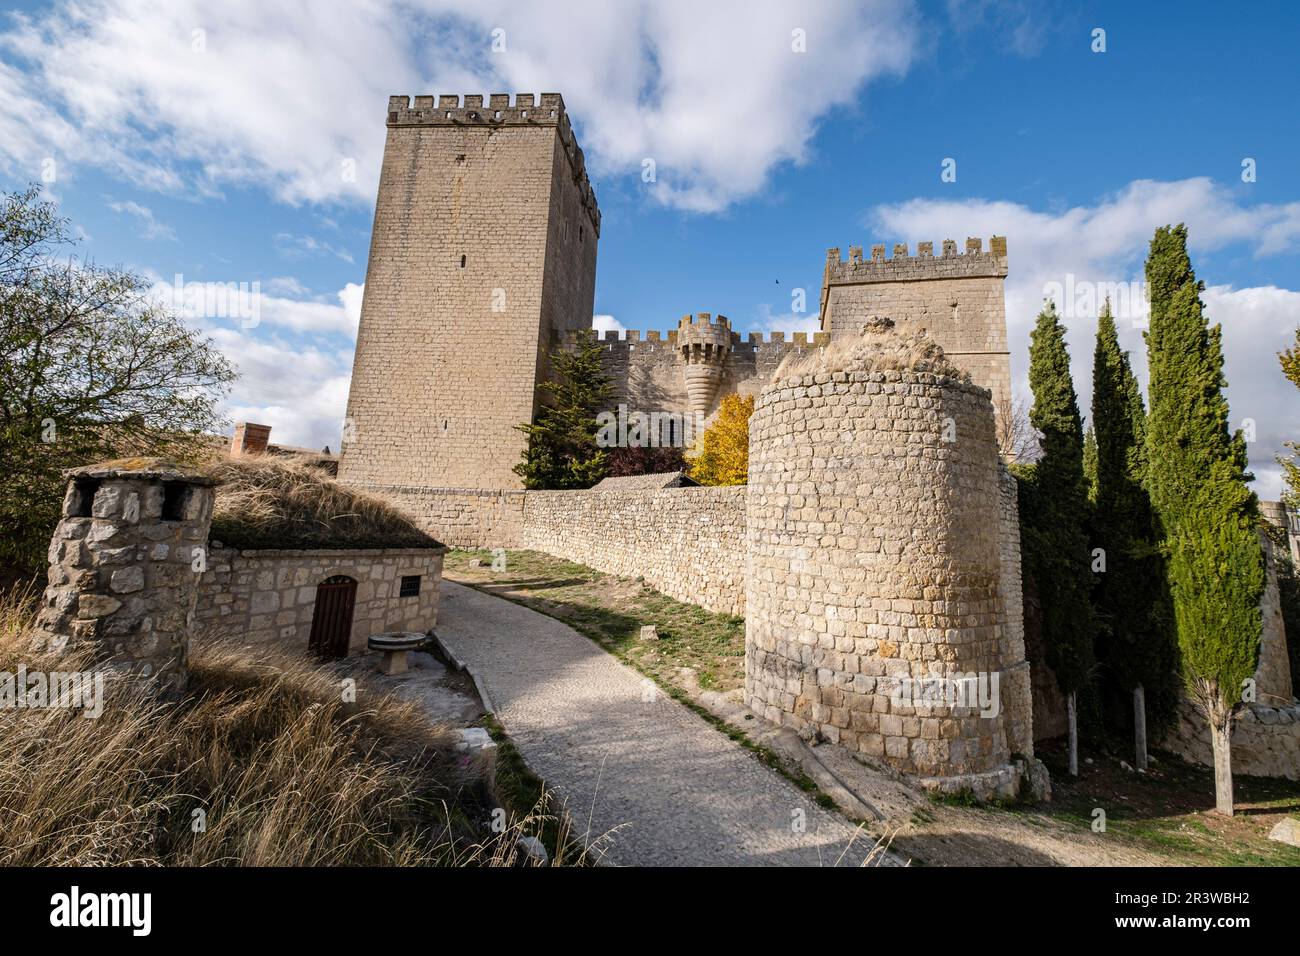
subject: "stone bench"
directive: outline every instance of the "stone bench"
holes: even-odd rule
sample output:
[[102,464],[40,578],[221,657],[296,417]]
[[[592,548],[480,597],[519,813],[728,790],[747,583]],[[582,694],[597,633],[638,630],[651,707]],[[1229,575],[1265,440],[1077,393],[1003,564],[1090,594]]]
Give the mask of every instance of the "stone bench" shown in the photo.
[[404,673],[408,670],[408,652],[420,649],[428,639],[425,634],[417,632],[388,632],[369,637],[367,641],[367,649],[384,652],[380,668],[381,672],[389,676]]

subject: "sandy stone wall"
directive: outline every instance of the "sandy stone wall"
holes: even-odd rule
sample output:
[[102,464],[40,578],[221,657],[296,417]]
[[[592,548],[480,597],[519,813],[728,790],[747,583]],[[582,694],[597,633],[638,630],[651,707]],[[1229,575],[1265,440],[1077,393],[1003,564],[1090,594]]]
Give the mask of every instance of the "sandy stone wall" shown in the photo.
[[925,777],[990,776],[993,789],[1014,788],[1006,714],[980,717],[978,708],[907,700],[904,680],[979,672],[1003,682],[1007,665],[999,617],[1000,542],[998,461],[989,393],[976,386],[923,371],[829,371],[776,382],[763,391],[751,420],[749,472],[746,701],[770,720],[809,732]]
[[744,486],[675,488],[650,491],[578,491],[526,492],[522,546],[581,563],[607,573],[644,578],[648,585],[672,597],[716,611],[738,615],[744,614],[745,534]]
[[945,241],[939,255],[934,254],[933,243],[919,243],[916,256],[909,256],[906,244],[895,244],[892,258],[886,258],[884,245],[873,246],[871,258],[864,260],[861,247],[851,247],[848,261],[841,260],[839,248],[829,249],[821,297],[822,330],[836,336],[855,333],[872,315],[892,318],[901,333],[924,331],[942,346],[946,355],[957,366],[970,372],[975,382],[991,390],[995,409],[1011,394],[1004,297],[1007,257],[1006,238],[994,236],[986,253],[981,239],[967,239],[965,253],[959,253],[955,242]]
[[[212,546],[207,571],[201,576],[194,624],[198,634],[256,644],[279,644],[290,650],[307,652],[318,584],[330,577],[343,574],[358,581],[349,654],[365,653],[367,637],[387,631],[423,632],[436,625],[439,587],[444,553],[441,549],[393,549],[366,551],[309,550],[305,551],[272,550],[244,551]],[[399,596],[400,577],[418,574],[421,579],[418,597]]]
[[185,687],[187,658],[199,576],[194,567],[202,565],[214,500],[211,478],[179,471],[172,463],[142,458],[132,465],[94,465],[71,471],[59,524],[55,528],[48,554],[48,581],[36,627],[48,635],[68,640],[70,645],[92,646],[96,659],[118,669],[152,679],[166,695]]
[[517,548],[522,546],[522,534],[525,491],[500,491],[466,488],[433,488],[354,484],[355,488],[380,497],[401,510],[420,528],[440,542],[455,547]]
[[1006,468],[1000,465],[998,477],[999,487],[999,558],[1000,566],[998,588],[1003,662],[1011,662],[1005,672],[1002,694],[1008,744],[1012,753],[1032,758],[1034,752],[1034,717],[1031,666],[1026,657],[1018,501],[1018,483]]
[[[677,329],[666,332],[627,330],[622,335],[614,330],[601,333],[599,339],[603,349],[603,367],[613,380],[614,392],[611,408],[623,402],[630,410],[684,412],[690,409],[684,363],[680,353]],[[728,394],[755,395],[766,385],[788,354],[802,354],[825,345],[830,337],[820,333],[743,333],[732,332],[730,350],[723,364],[721,380],[708,414],[715,412],[722,397]],[[574,338],[567,338],[564,343],[571,348]]]
[[[1300,702],[1284,707],[1273,707],[1262,704],[1249,705],[1239,719],[1234,722],[1231,741],[1232,753],[1232,768],[1235,774],[1280,777],[1300,781]],[[1183,700],[1179,705],[1174,725],[1160,745],[1192,762],[1213,767],[1213,756],[1206,720],[1189,701]]]

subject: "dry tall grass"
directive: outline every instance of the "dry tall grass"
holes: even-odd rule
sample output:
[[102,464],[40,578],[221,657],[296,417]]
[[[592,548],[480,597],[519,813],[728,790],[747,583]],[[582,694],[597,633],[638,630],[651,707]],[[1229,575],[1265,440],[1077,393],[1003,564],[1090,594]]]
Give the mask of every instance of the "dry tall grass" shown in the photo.
[[434,547],[437,542],[412,524],[404,514],[378,498],[345,487],[308,462],[262,456],[234,459],[222,456],[203,469],[222,483],[217,488],[210,538],[235,547],[252,549],[373,548]]
[[[0,865],[516,865],[521,859],[517,836],[540,830],[542,807],[494,834],[484,826],[494,809],[479,768],[455,752],[453,731],[431,723],[417,707],[357,683],[356,704],[343,703],[339,675],[306,661],[275,655],[254,656],[228,641],[194,648],[190,690],[179,702],[161,703],[136,682],[110,680],[103,715],[91,720],[76,710],[0,708]],[[88,670],[86,655],[57,654],[36,644],[30,632],[30,608],[11,601],[0,604],[0,672]]]
[[845,371],[907,371],[926,372],[969,382],[969,373],[953,365],[937,342],[924,333],[903,334],[894,330],[892,322],[875,324],[867,323],[859,336],[845,336],[834,339],[827,346],[804,353],[790,352],[782,362],[773,377],[774,381],[815,374]]

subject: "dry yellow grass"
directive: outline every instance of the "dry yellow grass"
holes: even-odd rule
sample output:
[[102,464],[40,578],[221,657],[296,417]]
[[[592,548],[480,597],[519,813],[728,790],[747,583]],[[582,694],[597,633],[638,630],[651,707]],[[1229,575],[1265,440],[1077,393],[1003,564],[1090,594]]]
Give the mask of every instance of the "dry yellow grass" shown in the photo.
[[[139,682],[109,681],[103,715],[91,720],[77,710],[0,708],[0,865],[515,865],[518,861],[517,836],[539,831],[545,807],[510,820],[504,832],[494,834],[484,826],[494,808],[480,770],[456,753],[454,731],[431,723],[418,708],[357,682],[356,703],[343,703],[339,674],[304,660],[268,654],[254,657],[231,642],[194,648],[190,689],[182,700],[166,704],[153,699]],[[30,631],[30,606],[0,602],[0,673],[88,669],[86,654],[55,653],[38,645]]]
[[254,549],[371,548],[435,547],[439,543],[413,525],[405,515],[378,498],[345,487],[311,464],[283,458],[253,457],[234,459],[223,456],[210,463],[204,470],[222,483],[218,485],[210,538],[234,547]]

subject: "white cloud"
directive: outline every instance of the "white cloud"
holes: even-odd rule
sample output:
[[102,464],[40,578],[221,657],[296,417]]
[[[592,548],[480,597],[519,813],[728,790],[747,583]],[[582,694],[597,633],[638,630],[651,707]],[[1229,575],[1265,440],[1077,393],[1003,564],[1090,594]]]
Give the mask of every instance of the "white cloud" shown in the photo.
[[312,236],[298,235],[282,232],[275,235],[274,244],[277,252],[289,259],[299,259],[323,256],[333,256],[351,264],[355,261],[353,255],[348,251]]
[[621,333],[625,332],[626,328],[613,315],[605,314],[598,314],[593,316],[592,329],[602,333],[610,331]]
[[811,334],[820,331],[820,320],[817,314],[789,312],[778,314],[773,313],[771,306],[763,303],[759,308],[754,331],[804,332]]
[[[1136,181],[1092,206],[1077,206],[1058,213],[1038,211],[1013,202],[916,200],[875,208],[867,225],[878,230],[879,242],[957,239],[960,249],[966,236],[1007,236],[1010,270],[1005,290],[1014,389],[1027,397],[1028,339],[1046,289],[1069,281],[1102,284],[1141,282],[1148,243],[1158,225],[1187,222],[1194,267],[1199,254],[1242,243],[1259,258],[1282,253],[1300,243],[1300,203],[1246,205],[1227,189],[1203,177],[1173,182]],[[1257,492],[1270,499],[1280,492],[1279,471],[1274,461],[1283,440],[1300,436],[1300,393],[1281,376],[1275,353],[1293,342],[1295,325],[1300,324],[1300,293],[1272,287],[1235,290],[1214,285],[1203,295],[1210,321],[1223,323],[1228,395],[1235,424],[1250,416],[1257,424],[1257,440],[1250,447]],[[1091,368],[1095,331],[1095,313],[1065,319],[1074,381],[1085,416],[1091,400]],[[1147,349],[1133,318],[1117,322],[1122,345],[1131,352],[1136,370],[1145,387]],[[1201,264],[1197,275],[1211,284],[1214,278]]]
[[[919,42],[911,3],[841,0],[802,4],[777,0],[703,4],[689,0],[649,0],[616,4],[595,0],[543,0],[525,5],[501,0],[393,0],[331,5],[328,15],[303,16],[298,10],[249,0],[213,4],[192,0],[80,0],[37,15],[18,15],[0,40],[8,64],[0,62],[0,165],[33,178],[42,158],[55,155],[64,164],[105,166],[144,188],[218,190],[226,183],[259,185],[283,201],[373,200],[382,148],[385,99],[390,93],[561,91],[567,99],[595,174],[640,173],[645,158],[657,164],[652,194],[662,201],[692,210],[714,211],[761,189],[776,164],[805,160],[818,121],[832,111],[857,109],[865,83],[909,68]],[[504,29],[505,52],[491,53],[492,30]],[[807,53],[792,50],[795,30],[805,31]]]
[[151,209],[129,200],[110,202],[109,208],[118,213],[128,215],[137,220],[141,227],[141,236],[148,240],[160,239],[170,241],[177,241],[176,231],[168,225],[157,221]]

